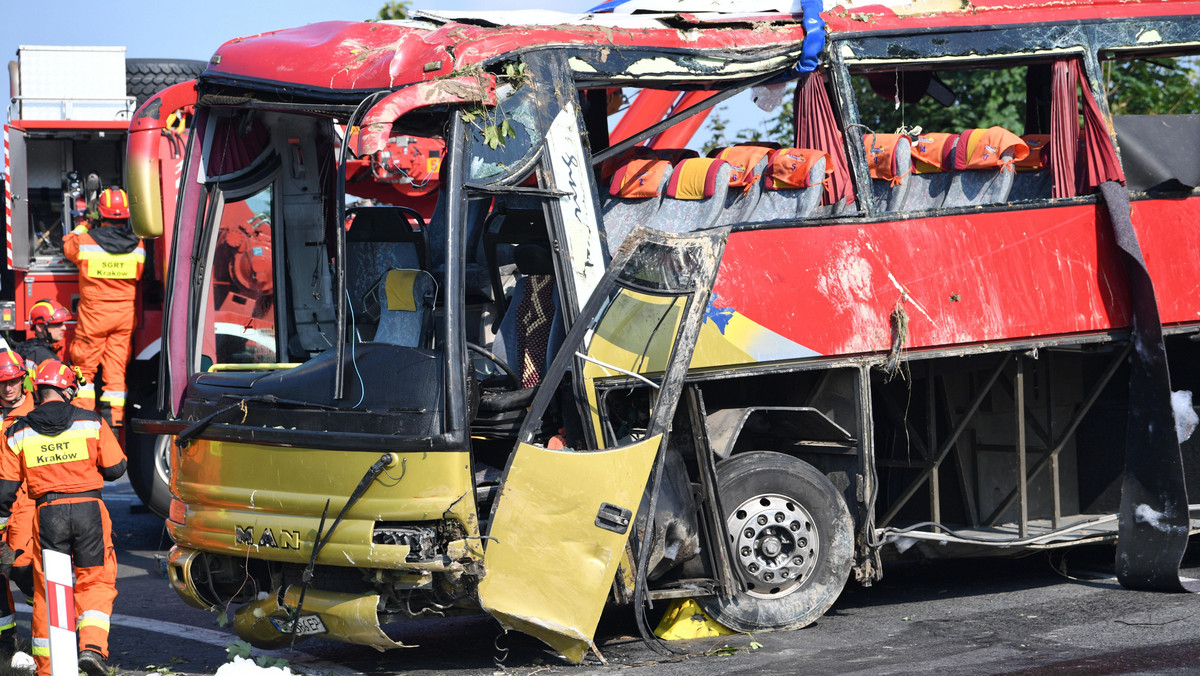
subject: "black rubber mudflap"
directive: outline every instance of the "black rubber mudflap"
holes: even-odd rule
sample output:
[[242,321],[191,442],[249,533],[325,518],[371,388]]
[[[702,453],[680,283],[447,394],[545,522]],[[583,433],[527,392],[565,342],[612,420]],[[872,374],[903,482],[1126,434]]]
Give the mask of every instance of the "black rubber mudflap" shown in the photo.
[[1129,193],[1125,186],[1109,180],[1098,187],[1107,209],[1118,246],[1124,252],[1129,276],[1133,318],[1129,409],[1116,560],[1117,579],[1127,588],[1166,591],[1189,591],[1180,579],[1179,566],[1188,542],[1190,519],[1183,466],[1171,402],[1171,388],[1161,323],[1152,282],[1144,262],[1131,218]]

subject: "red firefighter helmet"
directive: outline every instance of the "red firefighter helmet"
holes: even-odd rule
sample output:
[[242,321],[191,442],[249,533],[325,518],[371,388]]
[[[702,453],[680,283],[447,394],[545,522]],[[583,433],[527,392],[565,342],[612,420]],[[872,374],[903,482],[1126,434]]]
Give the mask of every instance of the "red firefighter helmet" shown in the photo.
[[0,354],[0,382],[8,381],[18,378],[22,378],[28,373],[24,366],[24,361],[19,354],[11,350],[3,350]]
[[108,188],[101,193],[97,200],[98,208],[101,217],[105,219],[125,219],[130,217],[129,203],[127,195],[123,189],[117,188]]
[[43,299],[35,303],[29,312],[29,322],[32,325],[49,324],[60,324],[68,321],[71,317],[70,311],[53,299]]
[[34,387],[43,386],[51,386],[61,389],[76,387],[78,383],[75,371],[57,359],[45,359],[37,368],[32,383]]

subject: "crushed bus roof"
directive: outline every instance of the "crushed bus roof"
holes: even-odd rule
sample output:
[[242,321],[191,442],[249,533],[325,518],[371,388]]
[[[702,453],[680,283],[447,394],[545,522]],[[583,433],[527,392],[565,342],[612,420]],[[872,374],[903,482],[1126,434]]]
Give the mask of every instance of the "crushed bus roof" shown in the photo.
[[[325,22],[230,40],[215,53],[202,79],[252,87],[277,85],[319,92],[370,92],[435,79],[520,52],[556,45],[572,51],[572,67],[583,80],[618,83],[625,79],[643,82],[744,78],[786,67],[800,52],[805,33],[797,1],[794,11],[750,14],[725,12],[638,14],[624,12],[575,14],[538,10],[498,13],[418,12],[414,20],[371,22]],[[894,31],[936,31],[948,28],[988,27],[1138,17],[1163,17],[1200,13],[1200,2],[1142,2],[1123,0],[1064,0],[1059,2],[984,0],[921,0],[884,3],[843,3],[822,13],[831,38]]]
[[[781,23],[747,25],[711,30],[695,28],[626,28],[597,24],[573,24],[490,27],[453,22],[441,25],[410,22],[326,22],[229,41],[213,57],[204,78],[226,78],[250,82],[283,82],[313,89],[374,91],[446,76],[453,72],[503,56],[553,45],[581,48],[581,56],[600,75],[615,52],[639,51],[649,59],[662,57],[661,67],[669,71],[682,52],[705,52],[705,63],[697,64],[698,69],[714,73],[726,65],[747,64],[752,70],[740,73],[741,78],[762,70],[764,59],[798,56],[805,32],[799,22],[790,20]],[[782,60],[774,68],[786,66]]]

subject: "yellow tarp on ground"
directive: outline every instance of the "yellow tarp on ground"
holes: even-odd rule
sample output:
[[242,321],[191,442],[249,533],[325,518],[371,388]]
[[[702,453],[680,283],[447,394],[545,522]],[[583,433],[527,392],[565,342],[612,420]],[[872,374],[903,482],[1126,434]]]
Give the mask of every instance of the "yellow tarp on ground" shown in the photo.
[[720,636],[738,633],[720,624],[708,616],[693,599],[677,599],[671,604],[655,630],[655,635],[664,640],[678,640]]

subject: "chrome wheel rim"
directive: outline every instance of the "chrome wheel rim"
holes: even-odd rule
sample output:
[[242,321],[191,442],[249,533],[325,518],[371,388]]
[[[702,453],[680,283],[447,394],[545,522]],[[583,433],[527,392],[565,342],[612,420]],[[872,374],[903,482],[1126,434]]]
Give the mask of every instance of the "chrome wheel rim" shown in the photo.
[[157,477],[164,485],[169,485],[170,481],[170,454],[173,441],[173,437],[166,435],[160,435],[156,438],[154,450],[154,464]]
[[773,598],[789,594],[804,584],[814,571],[820,551],[819,533],[815,522],[807,510],[793,499],[777,494],[765,494],[750,498],[734,509],[726,521],[734,549],[735,560],[747,587],[747,594],[762,598]]

